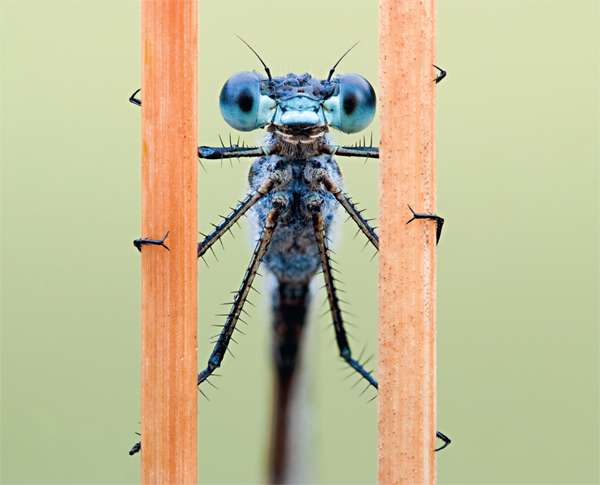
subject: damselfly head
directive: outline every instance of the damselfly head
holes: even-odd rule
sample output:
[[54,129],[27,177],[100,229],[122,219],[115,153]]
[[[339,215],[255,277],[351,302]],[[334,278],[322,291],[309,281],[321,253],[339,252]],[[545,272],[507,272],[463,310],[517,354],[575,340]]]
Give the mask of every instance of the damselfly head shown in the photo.
[[374,118],[376,106],[376,95],[370,83],[360,75],[355,74],[339,75],[330,80],[321,80],[313,78],[310,74],[289,74],[283,77],[268,78],[254,71],[237,73],[226,82],[220,94],[220,107],[222,115],[226,122],[235,129],[242,131],[250,131],[270,125],[269,131],[290,135],[310,132],[316,134],[326,132],[328,125],[346,133],[356,133],[366,128]]

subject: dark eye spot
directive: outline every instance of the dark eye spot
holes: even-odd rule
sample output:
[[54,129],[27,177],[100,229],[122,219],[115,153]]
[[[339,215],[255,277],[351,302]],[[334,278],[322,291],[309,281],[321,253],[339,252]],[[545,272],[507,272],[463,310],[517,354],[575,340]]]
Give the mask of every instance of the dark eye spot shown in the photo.
[[354,93],[350,92],[344,94],[343,103],[343,110],[346,115],[350,115],[354,112],[358,105],[358,101],[357,97]]
[[246,113],[251,112],[253,108],[254,103],[254,99],[253,94],[251,90],[246,88],[242,90],[239,94],[237,99],[237,103],[241,110]]

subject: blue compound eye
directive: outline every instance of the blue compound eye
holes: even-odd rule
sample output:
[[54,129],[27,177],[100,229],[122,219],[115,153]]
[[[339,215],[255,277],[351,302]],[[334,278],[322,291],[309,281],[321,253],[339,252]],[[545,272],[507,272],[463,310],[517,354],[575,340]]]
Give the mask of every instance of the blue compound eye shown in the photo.
[[372,87],[368,81],[361,76],[354,74],[347,74],[349,75],[338,76],[332,81],[338,83],[338,87],[336,95],[324,101],[323,104],[325,108],[325,116],[329,124],[334,127],[345,133],[356,133],[366,128],[374,118],[376,106],[376,96]]
[[232,76],[225,84],[220,95],[220,107],[221,113],[226,122],[232,127],[240,131],[250,131],[267,125],[273,118],[275,111],[276,102],[267,96],[261,94],[261,80],[255,73],[247,72],[241,72]]

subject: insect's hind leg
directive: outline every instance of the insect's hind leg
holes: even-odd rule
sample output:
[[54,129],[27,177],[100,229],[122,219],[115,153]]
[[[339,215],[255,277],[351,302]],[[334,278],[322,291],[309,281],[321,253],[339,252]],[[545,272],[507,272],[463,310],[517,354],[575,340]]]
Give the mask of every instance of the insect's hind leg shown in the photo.
[[266,222],[253,254],[251,261],[247,269],[239,290],[235,295],[233,304],[225,324],[219,336],[206,368],[198,376],[197,384],[199,385],[203,382],[220,366],[243,308],[263,257],[266,252],[267,248],[277,224],[278,217],[285,208],[288,202],[286,197],[282,195],[274,195],[271,200],[272,207],[266,218]]
[[[323,217],[320,210],[323,200],[321,196],[317,195],[311,195],[306,198],[306,204],[308,209],[312,214],[314,230],[325,281],[336,334],[336,338],[340,352],[340,354],[345,361],[374,387],[378,390],[378,383],[364,367],[356,360],[352,358],[350,349],[339,306],[339,301],[336,294],[334,279],[332,274],[330,260],[326,243],[324,231]],[[433,451],[437,452],[447,447],[452,441],[441,432],[436,432],[436,437],[442,440],[444,444]]]
[[376,389],[378,388],[378,383],[373,377],[356,359],[352,358],[351,352],[339,305],[339,301],[336,292],[329,255],[325,240],[323,216],[320,209],[324,199],[319,195],[311,195],[306,198],[306,205],[308,209],[312,214],[313,225],[320,259],[325,281],[337,342],[341,357],[372,386]]

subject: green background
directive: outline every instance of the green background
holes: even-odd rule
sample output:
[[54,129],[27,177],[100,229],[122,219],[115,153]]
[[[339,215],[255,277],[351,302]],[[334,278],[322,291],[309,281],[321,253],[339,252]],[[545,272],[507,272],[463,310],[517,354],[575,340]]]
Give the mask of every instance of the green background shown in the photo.
[[[439,484],[598,484],[599,335],[598,316],[599,3],[595,1],[440,1],[438,5],[438,61],[450,74],[438,87],[438,213],[448,220],[438,251],[438,426],[454,443],[438,456]],[[139,482],[139,458],[127,456],[139,430],[140,257],[130,241],[140,236],[140,111],[126,100],[140,84],[140,3],[132,1],[2,1],[1,10],[2,312],[2,484],[117,484]],[[322,78],[351,44],[362,41],[340,64],[338,73],[358,72],[377,86],[378,5],[375,1],[226,2],[200,3],[200,145],[216,145],[232,131],[220,117],[217,100],[222,84],[235,72],[262,68],[256,58],[232,33],[247,39],[277,75],[307,71]],[[271,403],[267,297],[255,298],[250,324],[222,368],[218,391],[207,389],[210,399],[199,402],[199,475],[201,483],[262,483]],[[311,445],[306,473],[308,483],[376,483],[376,402],[349,378],[338,357],[328,315],[313,320],[307,344],[307,431]],[[342,216],[336,235],[336,253],[350,307],[354,351],[377,352],[377,259]],[[200,262],[199,363],[204,364],[210,352],[209,339],[230,291],[237,289],[252,250],[246,222],[216,250],[220,263],[208,256],[209,270]],[[243,194],[249,162],[205,162],[200,175],[200,230],[204,232]],[[340,158],[347,191],[375,218],[377,214],[377,162]],[[252,133],[241,138],[251,145],[260,136]],[[325,311],[318,294],[315,315]],[[358,137],[338,137],[341,143],[357,141]]]

